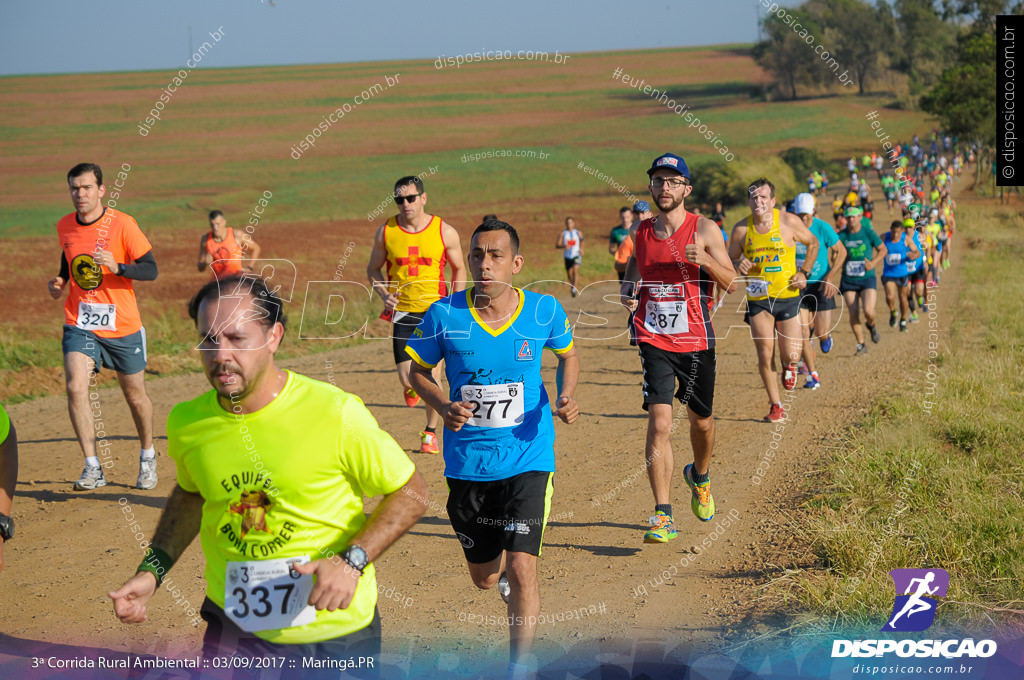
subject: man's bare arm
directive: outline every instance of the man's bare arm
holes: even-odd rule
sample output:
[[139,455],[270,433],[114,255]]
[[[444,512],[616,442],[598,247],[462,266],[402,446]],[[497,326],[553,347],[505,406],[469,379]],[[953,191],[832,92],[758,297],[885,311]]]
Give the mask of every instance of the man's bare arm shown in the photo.
[[446,257],[452,271],[452,292],[457,292],[465,290],[467,283],[466,267],[459,234],[455,228],[447,223],[442,223],[442,231],[446,248]]

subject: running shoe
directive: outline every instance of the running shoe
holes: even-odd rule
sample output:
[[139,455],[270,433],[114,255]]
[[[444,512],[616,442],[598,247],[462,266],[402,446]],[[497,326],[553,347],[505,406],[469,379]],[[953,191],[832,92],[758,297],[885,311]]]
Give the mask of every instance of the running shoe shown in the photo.
[[770,422],[780,422],[786,419],[785,412],[780,403],[775,403],[771,405],[770,412],[764,418],[765,421]]
[[806,364],[803,360],[800,360],[798,366],[799,374],[804,376],[809,375],[810,372]]
[[899,323],[899,328],[900,332],[904,332],[908,331],[908,322],[905,320],[901,319]]
[[942,269],[944,270],[949,268],[950,264],[950,263],[948,260],[942,263]]
[[878,344],[881,338],[880,334],[876,326],[868,326],[868,331],[869,329],[871,339],[873,343]]
[[507,572],[502,571],[497,584],[498,591],[502,599],[506,604],[509,603],[509,599],[511,590],[507,576]]
[[157,484],[158,480],[156,458],[152,459],[140,459],[139,473],[136,486],[137,489],[146,490],[153,489]]
[[820,386],[820,382],[816,371],[807,377],[803,385],[803,389],[817,390]]
[[798,373],[797,364],[789,364],[784,368],[782,382],[783,387],[787,391],[794,389],[797,379]]
[[414,407],[418,405],[420,401],[420,397],[415,391],[415,390],[411,388],[404,391],[404,395],[405,403],[410,407]]
[[421,443],[420,452],[423,453],[435,454],[439,453],[438,439],[435,433],[431,432],[423,431],[420,433],[421,439]]
[[857,343],[856,355],[867,355],[867,348],[865,343]]
[[910,314],[909,322],[914,323],[919,321],[919,316],[916,311]]
[[691,501],[691,508],[695,516],[702,521],[709,521],[713,518],[715,509],[714,501],[710,489],[710,480],[701,484],[695,484],[693,480],[694,468],[693,464],[689,464],[684,467],[684,477],[691,489],[692,496]]
[[651,528],[644,534],[644,543],[665,543],[677,537],[672,516],[659,511],[649,521]]
[[104,486],[107,484],[103,470],[100,466],[94,466],[86,464],[79,480],[74,483],[74,490],[90,490]]
[[890,314],[889,327],[896,327],[898,320],[898,315],[894,310]]
[[937,281],[933,280],[929,280],[927,283],[927,287],[935,287],[938,285]]
[[918,296],[918,304],[921,308],[922,310],[926,310],[925,304],[925,300],[924,296]]
[[820,339],[820,347],[822,352],[828,354],[832,348],[833,344],[833,340],[830,335],[826,338]]

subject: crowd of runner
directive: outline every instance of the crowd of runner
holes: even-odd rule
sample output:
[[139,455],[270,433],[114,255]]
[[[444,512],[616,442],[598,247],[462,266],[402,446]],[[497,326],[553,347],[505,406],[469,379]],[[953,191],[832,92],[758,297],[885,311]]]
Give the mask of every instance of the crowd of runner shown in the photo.
[[[379,656],[380,629],[373,562],[419,519],[428,506],[426,485],[406,451],[376,421],[357,396],[275,365],[288,321],[282,301],[254,272],[261,249],[245,230],[229,228],[223,212],[214,210],[200,242],[198,268],[210,276],[187,305],[210,391],[175,406],[167,417],[168,456],[175,462],[176,483],[135,575],[109,595],[121,622],[145,621],[147,603],[183,551],[199,535],[206,564],[204,655],[319,658],[325,665],[299,669],[305,678],[357,654]],[[608,239],[629,331],[640,357],[639,404],[648,414],[644,456],[655,508],[643,542],[664,544],[678,536],[673,508],[673,409],[686,408],[692,462],[682,468],[694,516],[705,523],[716,513],[709,480],[714,442],[715,334],[712,319],[729,293],[744,287],[745,310],[769,407],[767,422],[788,418],[779,390],[821,388],[820,356],[834,351],[832,313],[843,299],[859,355],[882,340],[875,313],[878,274],[884,287],[890,327],[904,333],[926,307],[926,287],[937,286],[947,267],[956,224],[952,185],[975,156],[954,138],[933,133],[927,143],[919,140],[848,160],[848,184],[816,170],[807,177],[808,191],[781,202],[769,177],[749,184],[746,217],[727,225],[722,202],[704,216],[684,204],[694,188],[686,161],[673,153],[662,154],[647,167],[651,200],[623,207]],[[497,590],[507,605],[510,639],[509,677],[526,677],[541,602],[537,566],[552,496],[555,466],[553,417],[572,424],[580,416],[574,395],[581,368],[569,320],[559,299],[515,286],[524,261],[516,228],[488,214],[469,238],[466,265],[459,230],[427,210],[428,195],[421,177],[407,176],[393,184],[398,213],[377,228],[366,275],[393,329],[391,346],[405,405],[426,407],[417,451],[444,456],[448,515],[475,587]],[[133,416],[140,443],[137,489],[153,489],[158,481],[151,403],[143,383],[147,341],[132,282],[157,279],[153,248],[132,217],[101,202],[106,190],[100,166],[83,162],[66,175],[75,211],[59,220],[60,270],[47,284],[51,297],[64,301],[63,346],[69,415],[86,463],[74,489],[86,492],[106,485],[111,452],[93,384],[101,367],[113,370]],[[17,469],[16,433],[0,408],[0,570],[4,542],[13,538],[12,502]],[[586,239],[570,216],[557,240],[574,298]],[[540,367],[545,348],[557,357],[554,403],[550,403]],[[385,497],[369,518],[363,513],[363,497]],[[868,175],[886,200],[876,207]]]

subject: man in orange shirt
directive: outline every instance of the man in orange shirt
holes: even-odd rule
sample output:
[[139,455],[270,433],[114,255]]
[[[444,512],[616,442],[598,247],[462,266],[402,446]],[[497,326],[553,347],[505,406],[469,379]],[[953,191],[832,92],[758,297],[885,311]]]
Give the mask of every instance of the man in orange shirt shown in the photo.
[[[410,381],[412,359],[405,351],[406,344],[431,303],[449,294],[445,273],[446,264],[451,267],[452,292],[463,291],[466,285],[465,268],[459,235],[455,228],[437,216],[425,213],[427,194],[420,176],[407,176],[398,180],[394,187],[394,197],[400,212],[377,230],[371,255],[366,271],[373,290],[386,303],[383,317],[393,323],[393,353],[406,404],[413,408],[421,401]],[[424,402],[427,414],[425,430],[421,432],[420,453],[440,453],[436,431],[440,418],[434,409]],[[435,379],[439,379],[440,371],[435,367]]]
[[[248,233],[238,229],[228,228],[223,212],[219,210],[214,210],[209,213],[210,232],[202,235],[199,248],[198,270],[202,273],[208,266],[212,271],[213,277],[219,280],[231,274],[237,273],[245,269],[252,270],[252,265],[259,257],[261,249]],[[248,264],[243,262],[248,254]]]
[[62,343],[70,418],[86,461],[82,476],[74,485],[75,490],[90,490],[107,484],[103,468],[112,466],[109,443],[105,436],[102,411],[92,378],[101,365],[115,370],[122,391],[131,410],[140,441],[140,468],[136,488],[153,489],[157,482],[156,454],[153,445],[153,408],[144,386],[146,359],[145,335],[133,288],[133,280],[153,281],[158,273],[151,245],[132,217],[111,207],[103,207],[100,200],[106,193],[100,166],[81,162],[67,173],[71,198],[76,210],[62,218],[56,225],[62,251],[60,273],[47,283],[52,299],[60,299],[66,286],[70,289],[66,300]]

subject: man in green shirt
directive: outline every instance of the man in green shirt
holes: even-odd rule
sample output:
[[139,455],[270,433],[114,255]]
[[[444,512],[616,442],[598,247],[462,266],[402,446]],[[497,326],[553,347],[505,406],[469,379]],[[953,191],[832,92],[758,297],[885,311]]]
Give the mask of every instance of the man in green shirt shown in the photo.
[[877,284],[875,268],[882,262],[886,254],[886,248],[867,220],[862,220],[863,211],[857,207],[848,207],[845,212],[848,223],[845,230],[839,233],[839,238],[847,251],[840,288],[850,315],[850,323],[857,342],[857,355],[866,354],[866,346],[860,317],[863,310],[865,323],[874,343],[880,342],[880,335],[876,326],[875,308],[877,300]]

